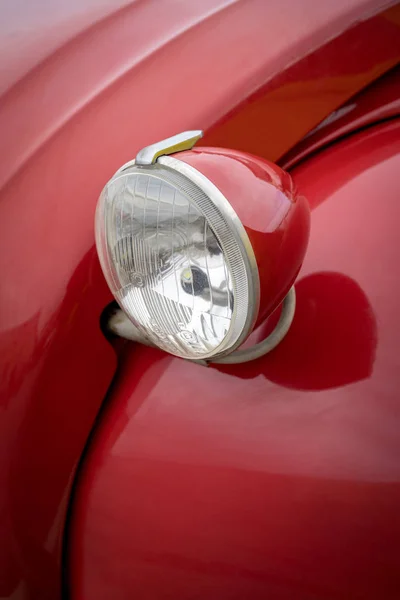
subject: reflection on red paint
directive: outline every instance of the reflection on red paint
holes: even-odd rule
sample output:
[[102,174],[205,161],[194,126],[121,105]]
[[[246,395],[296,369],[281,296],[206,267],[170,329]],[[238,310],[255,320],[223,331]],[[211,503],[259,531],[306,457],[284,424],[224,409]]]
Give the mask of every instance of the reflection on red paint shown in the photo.
[[399,277],[399,122],[390,122],[347,139],[300,166],[292,175],[300,191],[313,200],[310,241],[297,287],[298,307],[293,327],[281,346],[259,361],[225,369],[199,366],[144,346],[128,344],[105,411],[82,467],[73,509],[69,550],[71,591],[75,600],[175,599],[240,600],[244,599],[327,600],[398,600],[400,587],[399,537],[400,467],[400,358]]
[[[296,284],[296,295],[297,301],[295,318],[287,335],[280,345],[268,357],[263,357],[245,366],[218,367],[222,370],[238,377],[251,378],[262,374],[271,381],[283,386],[305,390],[320,390],[337,387],[362,380],[370,376],[372,372],[377,342],[377,324],[372,308],[365,294],[355,281],[340,273],[327,272],[309,275]],[[260,332],[260,337],[266,333]]]

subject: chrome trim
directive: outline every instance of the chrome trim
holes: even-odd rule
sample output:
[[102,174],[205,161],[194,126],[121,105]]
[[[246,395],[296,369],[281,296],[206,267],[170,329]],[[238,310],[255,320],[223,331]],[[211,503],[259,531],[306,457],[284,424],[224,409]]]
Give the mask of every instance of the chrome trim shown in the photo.
[[190,150],[201,137],[203,137],[203,131],[199,130],[192,131],[186,131],[173,136],[155,143],[144,148],[139,151],[136,156],[135,163],[137,165],[150,165],[155,163],[158,157],[186,150]]
[[[228,354],[221,358],[213,358],[202,360],[198,360],[186,359],[206,367],[211,363],[222,364],[240,364],[258,359],[270,352],[278,346],[287,334],[293,321],[296,305],[296,297],[294,285],[292,286],[282,303],[282,308],[279,320],[272,332],[263,340],[257,344],[248,348],[241,350],[237,350]],[[143,335],[130,320],[122,309],[116,309],[110,316],[107,325],[107,329],[111,333],[132,341],[154,347],[154,343]]]
[[294,318],[296,306],[296,298],[295,287],[292,286],[283,301],[281,313],[278,323],[269,335],[256,345],[240,350],[240,349],[221,358],[211,359],[209,361],[218,364],[239,364],[255,360],[270,352],[278,346],[287,334],[290,328]]

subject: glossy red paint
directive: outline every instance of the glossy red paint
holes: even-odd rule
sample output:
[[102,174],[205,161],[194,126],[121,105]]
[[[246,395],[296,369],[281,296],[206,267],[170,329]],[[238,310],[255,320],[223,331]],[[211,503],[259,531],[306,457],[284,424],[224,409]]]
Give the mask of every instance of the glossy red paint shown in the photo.
[[[20,50],[7,29],[9,12],[0,18],[0,31],[9,41],[0,58],[2,67],[10,55],[13,72],[1,67],[0,90],[5,90],[0,100],[0,302],[1,394],[0,533],[1,539],[0,596],[43,600],[59,596],[62,533],[73,474],[115,368],[115,355],[98,329],[99,314],[111,298],[102,276],[94,250],[93,219],[98,193],[115,170],[146,144],[182,130],[201,127],[207,131],[225,115],[279,73],[288,72],[292,63],[303,60],[297,78],[307,78],[311,56],[335,39],[339,42],[358,23],[349,53],[358,44],[352,73],[346,72],[347,55],[341,52],[322,62],[314,97],[324,99],[341,64],[347,76],[339,84],[352,94],[398,60],[398,25],[390,9],[381,17],[373,16],[388,4],[374,0],[337,0],[330,2],[272,0],[173,2],[153,0],[134,2],[123,8],[124,0],[89,4],[54,0],[50,11],[47,1],[20,13]],[[294,85],[287,107],[307,129],[322,117],[319,110],[313,115],[299,99],[299,88]],[[286,151],[301,133],[299,128],[293,136],[283,136],[283,131],[271,130],[268,145]],[[363,59],[366,40],[381,49],[367,66]],[[329,112],[344,98],[334,93],[323,109]],[[294,126],[283,120],[285,132]],[[222,134],[221,145],[230,146]]]
[[286,152],[320,121],[352,95],[400,61],[399,5],[378,13],[389,5],[383,0],[331,0],[317,3],[313,0],[246,0],[205,0],[187,3],[147,0],[130,4],[73,37],[12,87],[2,97],[0,105],[0,185],[11,177],[62,129],[79,127],[94,117],[96,126],[86,139],[106,149],[113,167],[103,173],[103,181],[142,147],[186,129],[209,129],[203,145],[229,147],[251,152],[274,161]]
[[363,128],[400,115],[400,68],[397,67],[362,91],[330,115],[312,132],[301,141],[283,157],[279,161],[284,169],[290,169],[313,153],[341,138]]
[[[70,245],[58,235],[61,217],[66,223],[69,216],[74,227],[74,236],[85,236],[86,224],[74,223],[74,205],[66,205],[61,214],[55,214],[52,228],[45,220],[39,225],[43,205],[37,197],[16,223],[12,217],[18,213],[18,206],[2,212],[1,271],[3,278],[1,311],[2,321],[0,340],[1,368],[1,442],[0,499],[1,511],[0,528],[1,550],[0,591],[2,597],[56,598],[59,594],[60,578],[59,558],[70,487],[74,471],[115,368],[115,354],[105,342],[99,328],[99,316],[109,298],[94,247],[77,262],[78,245]],[[39,233],[43,241],[35,240],[37,249],[42,248],[40,263],[32,264],[29,253],[29,244]],[[57,265],[53,258],[62,251],[62,265]],[[9,188],[9,202],[15,199],[14,190]],[[4,221],[13,223],[11,228],[4,227]],[[35,269],[36,277],[31,276],[30,269]],[[13,251],[18,244],[20,253]]]
[[232,150],[209,148],[199,148],[188,152],[179,153],[175,157],[195,168],[212,181],[228,200],[241,220],[247,232],[257,260],[260,282],[260,307],[257,321],[258,325],[274,310],[283,299],[292,285],[300,269],[306,250],[309,233],[309,206],[303,195],[298,197],[291,176],[272,163],[246,153]]
[[[206,134],[202,141],[203,145],[228,147],[249,152],[276,162],[291,148],[326,117],[366,86],[399,62],[400,56],[400,37],[398,29],[400,24],[400,3],[372,18],[361,20],[345,31],[340,36],[331,38],[327,43],[287,64],[285,69],[278,71],[249,97],[218,121]],[[316,7],[314,2],[310,15],[313,11]]]
[[400,487],[400,409],[399,405],[400,365],[398,342],[400,337],[398,261],[400,121],[376,127],[334,146],[302,165],[292,174],[297,185],[310,199],[313,208],[310,244],[296,288],[298,301],[295,320],[284,342],[272,353],[253,363],[207,369],[139,345],[129,347],[80,476],[73,511],[69,552],[72,599],[173,598],[296,598],[341,599],[345,598],[398,599],[400,591],[399,519]]

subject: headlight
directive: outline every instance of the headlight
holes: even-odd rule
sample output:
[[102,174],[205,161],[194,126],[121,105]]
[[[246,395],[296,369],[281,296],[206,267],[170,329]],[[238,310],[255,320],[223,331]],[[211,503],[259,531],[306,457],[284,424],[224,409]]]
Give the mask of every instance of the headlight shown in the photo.
[[188,359],[208,359],[229,354],[245,340],[253,328],[259,312],[260,294],[259,270],[251,242],[244,226],[230,203],[217,186],[207,177],[188,163],[171,156],[159,156],[168,152],[190,148],[201,132],[189,132],[149,147],[139,153],[136,160],[122,167],[106,185],[100,197],[96,214],[96,242],[102,268],[110,288],[121,307],[140,332],[153,344],[172,354]]
[[175,355],[190,359],[207,358],[230,352],[244,340],[252,328],[258,313],[259,297],[258,271],[254,253],[244,227],[226,199],[213,184],[193,168],[171,157],[164,157],[153,165],[145,166],[133,165],[118,173],[108,182],[100,197],[96,219],[97,245],[103,270],[110,288],[120,305],[137,327],[159,347]]

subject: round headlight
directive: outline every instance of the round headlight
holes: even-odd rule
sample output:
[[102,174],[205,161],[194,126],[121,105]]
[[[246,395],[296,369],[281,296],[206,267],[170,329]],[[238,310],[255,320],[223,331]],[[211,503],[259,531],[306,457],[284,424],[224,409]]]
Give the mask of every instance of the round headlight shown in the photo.
[[244,227],[229,202],[215,185],[195,168],[173,157],[163,156],[152,164],[129,164],[118,171],[105,187],[100,197],[96,214],[96,243],[103,271],[111,290],[121,307],[140,331],[155,345],[175,355],[188,359],[205,359],[230,353],[242,343],[251,331],[258,315],[260,288],[257,264],[251,243]]

